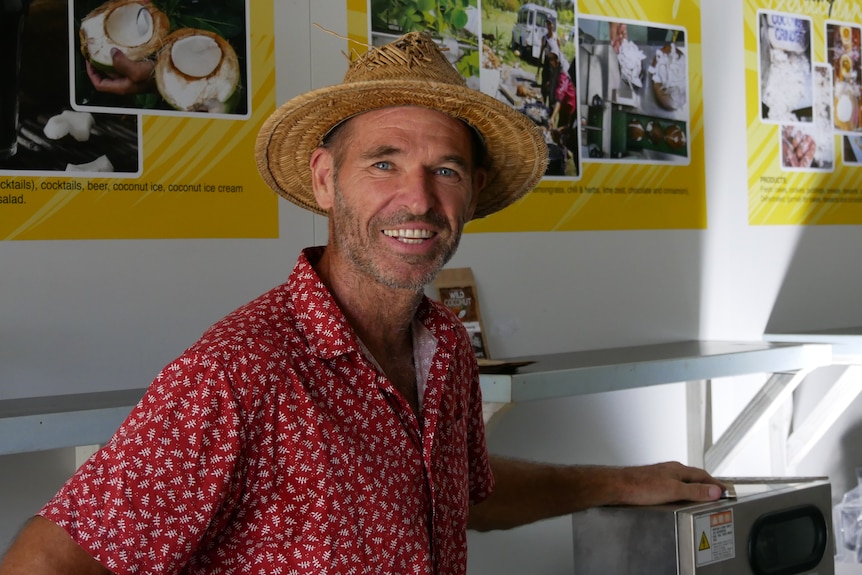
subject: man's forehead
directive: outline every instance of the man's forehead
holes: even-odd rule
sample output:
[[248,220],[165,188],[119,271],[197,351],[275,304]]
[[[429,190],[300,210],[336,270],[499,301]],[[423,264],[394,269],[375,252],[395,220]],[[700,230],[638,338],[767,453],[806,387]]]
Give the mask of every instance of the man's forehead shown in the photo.
[[409,121],[412,115],[428,117],[429,114],[442,124],[446,124],[463,130],[465,136],[474,137],[479,135],[466,121],[429,107],[406,105],[404,106],[392,106],[377,108],[359,113],[343,121],[332,129],[325,140],[344,128],[358,125],[364,131],[368,125],[379,127],[387,116],[398,118],[397,127],[405,126],[404,121]]
[[430,114],[438,117],[442,121],[453,121],[467,126],[466,122],[461,119],[436,109],[429,107],[410,105],[400,105],[396,106],[389,106],[377,108],[362,112],[345,121],[350,121],[358,118],[362,118],[369,121],[373,121],[381,117],[389,115],[421,115]]
[[[400,112],[410,113],[412,111],[429,111],[440,116],[440,120],[444,122],[451,122],[455,125],[460,126],[464,129],[464,134],[469,138],[473,154],[474,161],[478,160],[480,164],[484,162],[486,155],[485,141],[483,136],[472,126],[460,118],[455,117],[433,108],[413,105],[404,105],[402,106],[388,106],[365,111],[344,120],[330,130],[324,140],[324,145],[334,142],[337,134],[342,133],[353,134],[351,127],[360,124],[359,129],[365,128],[364,124],[368,123],[373,124],[381,119],[381,116],[387,113]],[[376,132],[367,132],[371,134]]]

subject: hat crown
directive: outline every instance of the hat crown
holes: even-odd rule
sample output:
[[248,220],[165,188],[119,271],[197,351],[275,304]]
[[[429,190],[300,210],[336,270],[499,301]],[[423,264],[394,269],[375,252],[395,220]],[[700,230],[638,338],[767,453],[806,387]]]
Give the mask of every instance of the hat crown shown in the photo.
[[505,208],[526,194],[541,180],[548,162],[548,151],[542,131],[525,115],[496,98],[469,87],[467,82],[427,32],[413,32],[383,46],[371,48],[364,54],[353,53],[343,83],[314,90],[294,97],[274,111],[259,130],[255,151],[258,167],[263,178],[273,190],[298,205],[319,214],[327,213],[316,201],[312,180],[311,157],[334,127],[354,116],[373,110],[395,106],[417,106],[436,110],[469,124],[484,140],[488,158],[485,167],[488,174],[486,184],[481,191],[472,218],[481,218]]
[[352,83],[388,80],[434,82],[465,86],[467,82],[448,60],[428,32],[411,32],[390,43],[380,47],[374,47],[351,62],[344,78],[344,83]]

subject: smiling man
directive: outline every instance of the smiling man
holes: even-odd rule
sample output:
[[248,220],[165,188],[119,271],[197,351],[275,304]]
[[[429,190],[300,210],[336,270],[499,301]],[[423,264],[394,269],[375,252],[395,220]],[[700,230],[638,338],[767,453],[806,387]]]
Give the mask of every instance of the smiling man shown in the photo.
[[548,153],[539,130],[522,114],[468,87],[429,36],[413,33],[353,60],[343,83],[298,96],[275,111],[260,131],[256,153],[262,177],[274,190],[296,204],[329,217],[329,244],[303,250],[287,281],[223,318],[159,374],[142,400],[108,444],[89,459],[20,534],[0,566],[0,574],[138,573],[465,574],[468,530],[507,528],[597,505],[717,499],[723,486],[702,470],[675,463],[626,468],[555,466],[489,456],[485,443],[478,369],[465,327],[446,307],[425,297],[423,290],[455,252],[465,223],[507,207],[529,192],[543,176]]
[[471,218],[485,180],[485,171],[473,158],[470,129],[462,122],[435,110],[418,107],[392,107],[367,112],[348,121],[321,147],[312,152],[311,163],[316,203],[330,215],[330,250],[323,256],[326,263],[329,253],[335,252],[380,284],[382,289],[408,290],[412,300],[455,253],[464,224]]

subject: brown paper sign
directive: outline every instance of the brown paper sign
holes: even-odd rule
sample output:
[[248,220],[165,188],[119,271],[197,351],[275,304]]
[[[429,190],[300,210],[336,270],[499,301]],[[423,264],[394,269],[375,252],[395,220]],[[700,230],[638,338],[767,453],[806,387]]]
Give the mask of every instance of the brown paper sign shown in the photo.
[[439,300],[459,318],[466,328],[470,336],[476,357],[480,359],[487,359],[491,358],[485,335],[474,278],[470,268],[454,268],[441,270],[434,283],[439,293]]

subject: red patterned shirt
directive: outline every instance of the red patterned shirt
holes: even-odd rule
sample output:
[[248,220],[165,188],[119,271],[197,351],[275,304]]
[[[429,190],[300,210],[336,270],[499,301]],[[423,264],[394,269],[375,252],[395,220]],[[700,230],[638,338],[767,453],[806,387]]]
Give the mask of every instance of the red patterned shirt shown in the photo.
[[243,306],[210,328],[197,343],[164,369],[109,443],[84,464],[40,513],[61,526],[86,550],[114,573],[245,573],[266,574],[417,573],[460,574],[466,572],[466,525],[469,505],[486,498],[493,486],[485,444],[478,373],[469,339],[459,321],[440,304],[424,298],[416,317],[436,340],[419,422],[406,401],[364,355],[353,330],[312,268],[323,248],[305,249],[287,282]]

